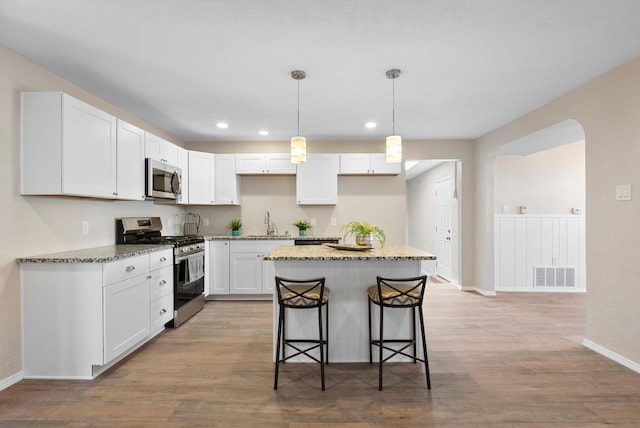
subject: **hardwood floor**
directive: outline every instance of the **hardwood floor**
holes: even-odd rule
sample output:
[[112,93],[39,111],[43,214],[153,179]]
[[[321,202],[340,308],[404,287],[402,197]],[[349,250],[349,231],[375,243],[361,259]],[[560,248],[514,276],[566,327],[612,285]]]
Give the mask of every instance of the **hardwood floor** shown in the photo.
[[329,364],[326,374],[326,392],[320,390],[319,367],[315,364],[285,364],[281,370],[279,390],[273,391],[273,364],[271,360],[271,304],[267,302],[209,302],[201,313],[178,329],[168,331],[94,381],[55,381],[25,380],[0,392],[0,427],[156,427],[161,426],[190,427],[326,427],[471,426],[536,427],[547,426],[584,427],[608,425],[633,426],[640,424],[640,375],[580,345],[584,334],[585,294],[550,294],[500,293],[495,298],[459,291],[447,284],[430,284],[425,299],[425,319],[433,390],[428,392],[420,365],[402,363],[385,365],[385,390],[377,391],[377,368],[368,364]]

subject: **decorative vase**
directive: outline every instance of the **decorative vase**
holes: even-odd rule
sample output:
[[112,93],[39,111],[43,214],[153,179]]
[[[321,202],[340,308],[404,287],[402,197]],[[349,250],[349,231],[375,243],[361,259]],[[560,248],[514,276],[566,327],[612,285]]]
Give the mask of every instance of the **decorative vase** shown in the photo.
[[232,236],[239,236],[240,234],[240,230],[232,230]]
[[299,229],[299,236],[306,236],[307,234],[307,230],[305,229]]
[[368,246],[373,246],[373,234],[371,233],[367,233],[365,234],[359,235],[356,237],[356,241],[357,245]]

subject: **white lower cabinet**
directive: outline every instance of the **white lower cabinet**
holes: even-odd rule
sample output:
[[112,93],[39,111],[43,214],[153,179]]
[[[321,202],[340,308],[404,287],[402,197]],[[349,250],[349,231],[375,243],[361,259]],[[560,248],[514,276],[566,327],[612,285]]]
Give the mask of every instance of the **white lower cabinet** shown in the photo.
[[153,326],[153,311],[158,305],[172,309],[173,301],[172,250],[168,249],[105,263],[21,263],[23,344],[23,372],[25,378],[80,379],[93,379],[161,330],[174,315],[171,309],[160,321],[163,327]]
[[220,296],[225,296],[229,298],[236,296],[240,299],[255,296],[271,296],[273,292],[274,272],[273,263],[263,261],[264,255],[280,245],[292,245],[294,241],[288,240],[235,240],[231,241],[208,241],[208,247],[209,274],[206,280],[209,288],[209,295],[213,297]]

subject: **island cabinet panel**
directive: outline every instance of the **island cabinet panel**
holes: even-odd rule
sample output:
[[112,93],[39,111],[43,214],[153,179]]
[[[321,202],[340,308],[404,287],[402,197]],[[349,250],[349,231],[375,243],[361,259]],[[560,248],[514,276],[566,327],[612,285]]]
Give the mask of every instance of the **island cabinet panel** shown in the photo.
[[115,199],[117,194],[116,117],[61,92],[23,92],[22,96],[21,113],[21,193],[31,195],[64,195]]
[[308,154],[306,164],[297,165],[296,184],[297,205],[333,205],[337,204],[338,192],[338,177],[340,161],[338,154]]

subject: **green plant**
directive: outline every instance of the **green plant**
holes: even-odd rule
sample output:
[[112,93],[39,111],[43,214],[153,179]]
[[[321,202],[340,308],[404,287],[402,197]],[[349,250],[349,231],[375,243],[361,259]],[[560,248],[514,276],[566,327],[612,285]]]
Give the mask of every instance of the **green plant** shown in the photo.
[[305,230],[310,229],[312,228],[311,223],[307,220],[300,220],[295,223],[292,224],[300,230]]
[[242,227],[242,221],[239,219],[232,219],[229,224],[229,228],[233,230],[240,230]]
[[371,234],[371,236],[379,241],[382,248],[385,244],[386,238],[384,231],[380,228],[372,225],[367,222],[362,222],[352,221],[341,227],[341,232],[343,229],[344,233],[343,239],[346,239],[347,235],[352,235],[356,238],[356,242],[360,243],[367,234]]

